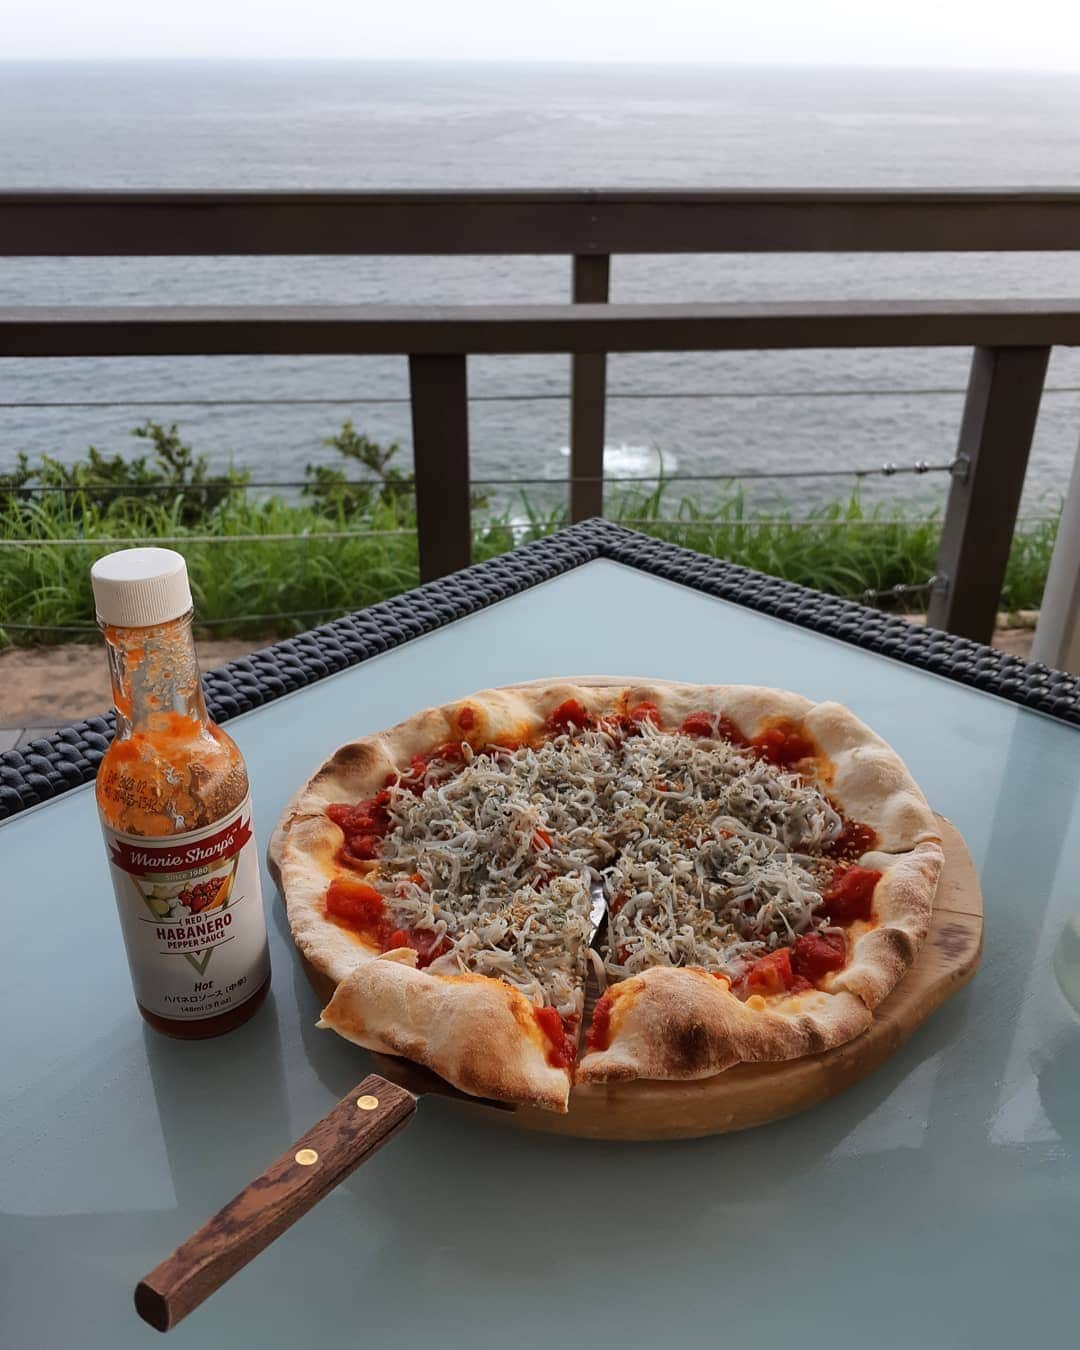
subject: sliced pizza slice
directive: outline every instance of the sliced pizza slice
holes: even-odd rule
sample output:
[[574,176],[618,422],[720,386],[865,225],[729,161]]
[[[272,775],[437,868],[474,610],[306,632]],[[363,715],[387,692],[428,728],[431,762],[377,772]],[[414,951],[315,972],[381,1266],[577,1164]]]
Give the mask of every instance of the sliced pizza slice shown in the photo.
[[[939,863],[935,846],[925,842],[908,854],[866,856],[876,867],[824,861],[813,871],[786,857],[764,865],[733,903],[748,922],[728,944],[716,939],[716,912],[673,897],[647,904],[633,891],[612,916],[606,966],[616,977],[595,1008],[576,1076],[579,1082],[607,1082],[635,1078],[702,1078],[744,1062],[778,1061],[835,1048],[869,1029],[875,1007],[913,960],[926,890],[936,884]],[[781,878],[791,886],[785,897],[776,894]],[[665,922],[670,902],[675,921]]]
[[462,973],[448,975],[416,969],[408,951],[397,950],[355,966],[336,989],[318,1024],[365,1048],[406,1057],[429,1068],[460,1090],[481,1097],[566,1113],[577,1041],[567,1030],[567,1022],[551,1005],[536,1005],[512,986],[496,978]]

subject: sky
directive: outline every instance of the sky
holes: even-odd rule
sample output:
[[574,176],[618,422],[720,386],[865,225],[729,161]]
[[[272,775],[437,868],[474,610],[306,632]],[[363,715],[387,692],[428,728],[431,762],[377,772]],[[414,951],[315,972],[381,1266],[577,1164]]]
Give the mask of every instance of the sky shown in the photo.
[[714,63],[722,62],[1080,70],[1080,2],[1074,0],[856,0],[539,0],[255,0],[181,0],[0,0],[0,58],[275,58],[422,59]]

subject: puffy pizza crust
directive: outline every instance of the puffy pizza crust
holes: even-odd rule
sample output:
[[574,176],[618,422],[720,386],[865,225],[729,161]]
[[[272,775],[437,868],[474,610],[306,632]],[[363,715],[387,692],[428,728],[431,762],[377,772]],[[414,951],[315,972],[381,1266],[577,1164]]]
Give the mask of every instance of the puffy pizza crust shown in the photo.
[[911,852],[894,855],[870,852],[861,859],[864,865],[882,871],[883,875],[873,892],[874,922],[855,924],[848,930],[853,949],[850,963],[834,976],[828,986],[833,991],[845,990],[855,994],[871,1009],[877,1007],[889,994],[913,963],[929,930],[933,901],[944,862],[944,854],[940,842],[929,840],[919,843]]
[[611,987],[611,1039],[606,1050],[587,1053],[579,1062],[576,1077],[579,1083],[617,1081],[630,1078],[677,1079],[708,1077],[742,1062],[780,1061],[832,1049],[862,1034],[871,1025],[873,1012],[911,967],[928,932],[934,895],[944,860],[940,844],[927,840],[905,855],[866,854],[861,862],[884,873],[874,890],[875,920],[848,929],[851,956],[847,967],[825,981],[825,989],[787,997],[743,1001],[730,994],[727,981],[695,969],[657,967]]
[[693,968],[657,967],[610,987],[610,1042],[606,1049],[588,1052],[578,1064],[577,1082],[611,1082],[639,1078],[675,1080],[707,1078],[743,1062],[781,1061],[826,1051],[853,1039],[869,1028],[873,1015],[861,1000],[849,992],[828,993],[816,990],[796,996],[744,1002],[731,993],[727,980]]
[[326,816],[296,813],[287,830],[280,866],[280,885],[285,896],[287,913],[294,940],[302,953],[321,972],[337,983],[345,979],[356,966],[379,955],[378,949],[367,945],[359,935],[333,921],[325,913],[325,899],[328,886],[337,873],[334,857],[341,843],[341,832]]
[[[268,862],[282,889],[295,941],[310,962],[340,985],[322,1021],[358,1044],[416,1059],[468,1093],[566,1109],[566,1073],[547,1065],[543,1039],[521,994],[495,979],[415,970],[409,952],[379,954],[325,915],[324,899],[343,835],[324,813],[328,804],[373,796],[390,771],[451,738],[481,744],[504,737],[517,740],[542,727],[550,711],[571,697],[599,715],[646,699],[658,705],[665,728],[676,729],[690,712],[705,710],[728,717],[749,738],[780,718],[801,722],[823,752],[816,765],[802,764],[844,814],[875,829],[879,847],[858,861],[885,873],[874,894],[875,921],[848,929],[853,958],[823,992],[743,1003],[730,993],[726,982],[698,970],[658,967],[613,987],[612,1041],[605,1051],[588,1053],[577,1066],[579,1082],[705,1077],[742,1062],[788,1059],[832,1048],[864,1032],[876,1007],[910,968],[927,933],[943,855],[934,815],[898,754],[842,704],[813,702],[792,692],[754,686],[705,686],[656,681],[607,686],[554,681],[482,691],[443,707],[424,710],[389,730],[344,745],[322,765],[290,803],[272,835]],[[467,706],[474,721],[464,730],[459,717]]]
[[480,975],[438,975],[415,969],[415,952],[396,951],[358,965],[340,982],[318,1025],[335,1030],[347,1039],[372,1050],[404,1056],[431,1069],[454,1086],[472,1095],[566,1112],[570,1086],[570,1072],[547,1063],[548,1042],[533,1016],[533,1006],[521,993],[500,981]]

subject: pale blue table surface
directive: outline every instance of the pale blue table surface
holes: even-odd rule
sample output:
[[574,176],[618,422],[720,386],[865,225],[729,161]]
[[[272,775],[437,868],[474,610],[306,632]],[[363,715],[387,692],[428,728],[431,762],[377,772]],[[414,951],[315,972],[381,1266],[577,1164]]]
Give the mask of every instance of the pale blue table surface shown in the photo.
[[[684,1143],[608,1145],[525,1134],[438,1099],[425,1099],[413,1124],[169,1336],[174,1347],[500,1346],[979,1347],[1075,1343],[1080,1310],[1080,1025],[1050,975],[1050,953],[1069,912],[1080,904],[1079,736],[1074,729],[961,686],[606,561],[598,561],[229,723],[249,763],[261,840],[303,775],[341,741],[483,686],[559,674],[606,673],[778,685],[847,703],[899,749],[935,807],[961,827],[984,879],[987,945],[980,973],[871,1078],[810,1112],[752,1132]],[[274,978],[269,1001],[247,1027],[211,1043],[175,1043],[146,1030],[134,1009],[91,790],[85,787],[0,826],[5,896],[0,1021],[0,1344],[6,1350],[150,1346],[157,1336],[131,1310],[133,1284],[367,1072],[366,1054],[314,1026],[319,1007],[292,950],[280,902],[266,877]]]

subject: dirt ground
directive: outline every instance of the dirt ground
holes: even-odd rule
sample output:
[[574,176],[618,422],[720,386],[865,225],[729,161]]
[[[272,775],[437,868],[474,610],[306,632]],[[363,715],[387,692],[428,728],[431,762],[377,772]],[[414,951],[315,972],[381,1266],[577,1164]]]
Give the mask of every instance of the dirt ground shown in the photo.
[[[56,646],[0,651],[0,727],[23,727],[53,725],[100,713],[111,705],[110,686],[103,647],[99,645],[68,644]],[[254,642],[234,640],[207,641],[197,644],[203,671],[216,667],[269,643],[267,638]]]
[[[99,645],[69,645],[0,651],[0,728],[48,727],[102,712],[110,705],[110,689],[103,651]],[[203,670],[208,670],[269,644],[265,637],[256,642],[228,641],[208,641],[197,644]],[[995,634],[994,646],[1024,658],[1029,655],[1034,627],[1000,628]]]

